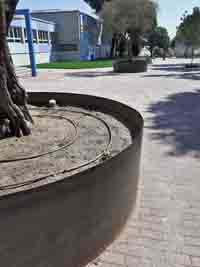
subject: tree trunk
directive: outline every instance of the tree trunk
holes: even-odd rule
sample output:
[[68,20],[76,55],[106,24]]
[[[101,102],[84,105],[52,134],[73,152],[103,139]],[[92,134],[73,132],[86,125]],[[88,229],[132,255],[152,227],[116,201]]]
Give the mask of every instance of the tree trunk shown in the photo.
[[194,61],[194,48],[192,46],[192,51],[191,64],[192,65]]
[[117,35],[118,34],[114,33],[112,39],[111,49],[110,56],[111,58],[115,58],[116,57],[117,43],[118,37],[117,39]]
[[126,40],[124,34],[120,34],[119,41],[119,50],[118,48],[119,52],[119,57],[123,57],[126,49]]
[[131,37],[130,39],[129,37],[127,43],[128,41],[128,56],[131,61],[133,57],[132,43]]
[[132,51],[133,57],[137,57],[139,55],[140,51],[140,45],[138,41],[139,40],[134,40],[132,43]]
[[28,135],[31,133],[28,121],[33,122],[33,121],[27,107],[27,96],[25,91],[20,85],[16,76],[14,66],[11,59],[8,46],[7,39],[7,32],[13,17],[15,13],[16,6],[18,1],[10,0],[0,0],[0,138],[4,138],[10,136],[15,136],[19,137],[23,135]]
[[150,57],[153,58],[153,47],[150,47]]
[[131,40],[132,44],[132,53],[133,57],[137,57],[139,55],[141,48],[140,34],[136,32],[131,32],[130,35]]

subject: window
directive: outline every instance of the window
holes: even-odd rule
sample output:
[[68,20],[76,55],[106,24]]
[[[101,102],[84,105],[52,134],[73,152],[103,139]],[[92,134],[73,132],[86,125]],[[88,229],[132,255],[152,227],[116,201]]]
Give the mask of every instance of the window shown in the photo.
[[10,27],[8,31],[8,35],[7,36],[8,42],[16,42],[21,43],[23,41],[22,38],[23,40],[22,35],[22,28],[18,27]]
[[24,36],[25,40],[24,38],[25,42],[27,42],[27,31],[28,30],[24,29]]
[[78,45],[76,44],[60,44],[59,47],[59,51],[66,52],[77,51],[78,49]]
[[47,31],[38,31],[39,41],[39,43],[48,43],[49,42],[49,38],[48,33]]
[[[33,37],[33,43],[38,43],[37,34],[37,30],[33,29],[32,31]],[[27,42],[27,31],[25,28],[24,31],[25,42]]]
[[8,31],[8,33],[7,38],[8,42],[14,42],[14,35],[13,28],[10,27]]
[[56,36],[55,32],[50,32],[50,41],[51,43],[55,43],[56,41]]
[[[9,43],[10,42],[18,42],[22,43],[27,42],[27,30],[23,28],[17,27],[10,27],[8,33],[7,38]],[[34,29],[32,30],[33,38],[33,43],[49,43],[50,39],[53,38],[53,33],[48,34],[50,33],[47,31],[38,31],[38,33],[36,29]],[[23,33],[24,30],[24,35]]]
[[33,34],[33,43],[37,43],[38,42],[37,39],[37,31],[34,29],[32,30]]

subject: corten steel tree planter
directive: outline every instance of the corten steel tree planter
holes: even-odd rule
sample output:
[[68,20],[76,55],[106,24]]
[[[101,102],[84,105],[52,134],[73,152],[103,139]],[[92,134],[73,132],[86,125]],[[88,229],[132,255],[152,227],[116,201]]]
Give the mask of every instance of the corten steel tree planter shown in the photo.
[[120,59],[115,61],[113,65],[114,71],[114,72],[121,73],[135,73],[146,72],[147,70],[147,64],[148,66],[147,58],[145,57],[135,57],[137,58],[127,59]]
[[117,236],[123,228],[135,205],[137,193],[143,124],[143,120],[139,113],[126,105],[110,100],[92,96],[58,93],[30,93],[30,100],[31,104],[38,105],[46,104],[49,99],[55,99],[59,105],[64,105],[68,104],[76,106],[84,106],[90,109],[90,102],[93,108],[112,115],[118,119],[128,127],[132,136],[132,144],[126,149],[114,157],[107,160],[92,168],[86,170],[67,178],[62,176],[55,182],[51,183],[47,181],[39,182],[10,190],[1,190],[0,203],[0,213],[1,217],[0,224],[0,258],[1,266],[10,267],[77,267],[84,266],[99,255]]
[[191,63],[189,64],[185,64],[185,68],[190,70],[193,69],[199,69],[200,68],[200,64],[198,63]]

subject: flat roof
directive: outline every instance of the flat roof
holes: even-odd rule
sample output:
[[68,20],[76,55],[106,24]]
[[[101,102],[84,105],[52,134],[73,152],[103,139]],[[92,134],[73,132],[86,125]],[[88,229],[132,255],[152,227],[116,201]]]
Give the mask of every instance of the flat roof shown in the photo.
[[37,18],[36,19],[33,15],[32,20],[33,20],[46,23],[55,25],[57,23],[55,23],[51,21],[41,19]]
[[34,13],[32,14],[37,13],[64,13],[69,12],[67,13],[79,12],[80,14],[80,11],[78,10],[68,10],[54,9],[45,9],[43,10],[34,10],[30,13]]
[[[57,23],[54,23],[54,22],[41,19],[36,18],[33,16],[32,15],[32,20],[42,22],[48,24],[56,25],[55,24]],[[14,18],[14,20],[25,20],[24,16],[22,15],[15,15]]]
[[76,9],[78,10],[74,9],[76,10],[71,10],[55,9],[46,9],[44,10],[34,10],[31,12],[33,15],[37,13],[42,13],[40,14],[45,13],[43,14],[48,13],[52,14],[55,13],[78,13],[86,15],[94,19],[99,20],[100,20],[100,18],[94,14],[95,15],[85,13],[80,11],[81,10]]

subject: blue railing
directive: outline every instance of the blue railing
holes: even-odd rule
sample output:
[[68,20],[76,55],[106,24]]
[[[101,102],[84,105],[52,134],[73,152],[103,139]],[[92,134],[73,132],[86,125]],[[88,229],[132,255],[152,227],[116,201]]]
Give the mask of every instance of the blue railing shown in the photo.
[[22,9],[20,10],[16,10],[16,15],[22,15],[26,18],[25,19],[27,34],[27,38],[29,50],[30,63],[31,65],[32,76],[35,77],[37,76],[37,72],[36,63],[34,47],[33,41],[32,24],[32,17],[29,9]]

